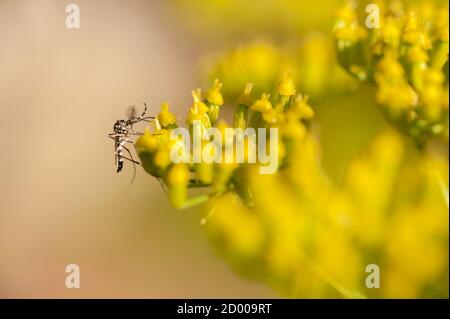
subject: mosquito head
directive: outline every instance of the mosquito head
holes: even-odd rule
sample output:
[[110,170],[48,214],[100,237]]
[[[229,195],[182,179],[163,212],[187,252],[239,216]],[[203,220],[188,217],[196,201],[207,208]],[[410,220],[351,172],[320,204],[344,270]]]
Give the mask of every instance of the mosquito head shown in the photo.
[[126,134],[128,131],[128,125],[127,121],[123,120],[117,120],[114,125],[113,127],[113,131],[117,134]]

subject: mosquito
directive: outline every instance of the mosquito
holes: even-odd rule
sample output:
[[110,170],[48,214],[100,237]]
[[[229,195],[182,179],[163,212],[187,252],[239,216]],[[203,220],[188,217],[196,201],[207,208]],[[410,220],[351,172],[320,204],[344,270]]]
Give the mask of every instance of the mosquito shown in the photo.
[[[113,133],[108,134],[109,138],[113,139],[115,143],[115,163],[117,166],[117,173],[121,172],[123,168],[124,164],[124,160],[130,161],[133,165],[133,175],[131,183],[133,183],[136,173],[136,164],[140,166],[140,163],[134,159],[130,150],[126,145],[129,143],[133,144],[132,137],[142,135],[143,133],[134,131],[133,126],[134,125],[140,122],[152,122],[150,121],[156,118],[153,116],[145,116],[148,109],[146,102],[144,105],[144,109],[141,115],[136,117],[136,111],[135,107],[132,107],[128,119],[117,120],[113,127]],[[124,153],[126,151],[129,157],[125,156]]]

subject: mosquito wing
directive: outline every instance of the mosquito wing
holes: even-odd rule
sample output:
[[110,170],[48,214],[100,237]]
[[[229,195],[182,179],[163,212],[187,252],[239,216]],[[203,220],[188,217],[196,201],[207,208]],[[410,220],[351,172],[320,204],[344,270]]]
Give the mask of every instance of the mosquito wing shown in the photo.
[[128,108],[126,112],[126,116],[128,120],[131,120],[137,118],[137,111],[135,106],[132,106],[128,107]]

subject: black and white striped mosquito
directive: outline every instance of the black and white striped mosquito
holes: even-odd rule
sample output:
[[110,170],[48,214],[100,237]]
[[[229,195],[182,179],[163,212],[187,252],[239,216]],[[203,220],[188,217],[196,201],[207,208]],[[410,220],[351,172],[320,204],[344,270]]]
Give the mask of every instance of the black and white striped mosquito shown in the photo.
[[[134,131],[133,126],[134,125],[140,122],[151,122],[156,117],[152,116],[145,116],[148,109],[147,105],[148,104],[144,103],[144,109],[141,115],[136,117],[136,111],[134,107],[132,107],[128,119],[117,120],[113,127],[113,133],[109,133],[109,137],[114,140],[115,144],[115,162],[117,166],[117,174],[123,169],[124,160],[130,161],[133,165],[134,172],[133,177],[131,183],[133,182],[136,174],[136,164],[140,165],[140,163],[134,159],[130,150],[126,145],[129,143],[133,144],[132,137],[142,135],[142,133]],[[128,153],[129,157],[123,155],[125,151]]]

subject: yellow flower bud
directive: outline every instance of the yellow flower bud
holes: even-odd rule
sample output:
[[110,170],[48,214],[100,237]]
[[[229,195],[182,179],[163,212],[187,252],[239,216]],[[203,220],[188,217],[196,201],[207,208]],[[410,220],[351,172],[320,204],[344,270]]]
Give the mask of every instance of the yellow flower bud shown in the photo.
[[155,165],[162,169],[166,168],[171,162],[170,159],[170,154],[169,149],[159,149],[155,155],[154,160]]
[[201,91],[202,90],[198,89],[196,91],[192,91],[192,95],[194,100],[194,103],[189,110],[189,113],[186,122],[188,125],[192,125],[194,121],[200,121],[205,128],[207,128],[211,127],[211,122],[209,117],[208,114],[209,109],[207,105],[201,101]]
[[408,51],[407,56],[408,60],[412,63],[416,63],[427,62],[428,60],[428,55],[425,50],[421,48],[418,46],[414,46]]
[[150,152],[155,152],[158,147],[159,142],[158,141],[158,137],[154,135],[151,134],[150,129],[146,128],[143,135],[138,138],[135,144],[136,149],[138,153],[143,151]]
[[278,111],[274,109],[271,109],[263,113],[262,117],[264,121],[270,124],[278,123],[277,122],[280,116],[278,115],[280,115]]
[[224,103],[222,94],[221,93],[222,83],[220,83],[218,79],[215,79],[213,87],[208,90],[205,95],[206,100],[210,103],[216,105],[220,106]]
[[381,29],[381,35],[383,42],[393,47],[393,48],[397,48],[399,45],[401,33],[401,31],[398,25],[392,20],[394,19],[388,18],[384,23],[384,28]]
[[382,77],[393,81],[397,81],[403,77],[404,73],[404,71],[402,65],[391,55],[386,55],[379,63],[377,66],[377,73],[379,73],[375,76],[378,77],[382,76]]
[[191,92],[194,100],[194,104],[191,107],[194,113],[198,113],[202,114],[207,113],[209,109],[208,106],[201,101],[201,89],[196,89],[198,90],[194,91]]
[[166,177],[166,181],[168,186],[171,187],[181,187],[187,185],[189,180],[189,171],[187,166],[183,163],[178,163],[180,164],[174,164],[169,170]]
[[169,104],[166,102],[161,105],[161,110],[159,114],[158,113],[158,118],[160,125],[164,128],[165,128],[176,123],[176,118],[174,114],[169,111]]
[[280,95],[289,97],[295,95],[296,93],[295,83],[290,75],[290,71],[288,71],[283,75],[283,80],[279,83],[278,90]]
[[261,98],[254,103],[251,107],[251,110],[263,113],[272,109],[272,105],[269,100],[270,96],[270,94],[262,94]]

